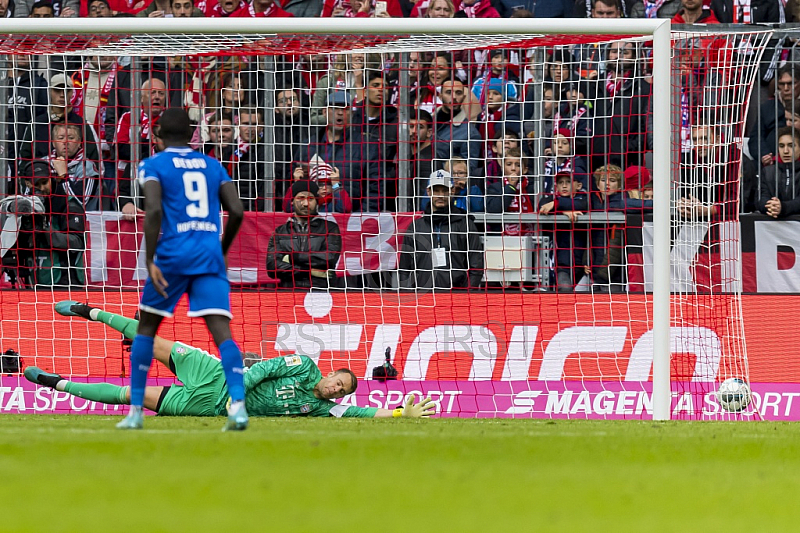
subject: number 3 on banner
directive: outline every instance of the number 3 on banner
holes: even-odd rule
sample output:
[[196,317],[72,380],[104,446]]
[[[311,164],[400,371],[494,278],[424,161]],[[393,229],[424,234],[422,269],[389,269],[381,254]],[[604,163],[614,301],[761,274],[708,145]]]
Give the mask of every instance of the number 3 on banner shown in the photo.
[[187,215],[193,218],[204,218],[208,216],[209,212],[207,182],[206,177],[202,172],[192,171],[183,172],[183,177],[185,196],[191,203],[187,205],[186,210]]

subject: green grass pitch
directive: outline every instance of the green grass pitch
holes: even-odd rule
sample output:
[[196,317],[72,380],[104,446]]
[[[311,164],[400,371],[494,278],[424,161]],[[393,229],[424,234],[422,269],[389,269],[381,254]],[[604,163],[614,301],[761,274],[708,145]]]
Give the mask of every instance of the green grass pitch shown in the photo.
[[0,516],[0,531],[95,532],[189,532],[212,531],[360,532],[695,531],[796,531],[800,524],[800,425],[788,423],[741,423],[558,421],[446,419],[414,420],[254,419],[248,432],[221,433],[223,419],[147,418],[144,431],[124,432],[113,428],[119,417],[84,416],[4,415],[0,417],[0,495],[4,504]]

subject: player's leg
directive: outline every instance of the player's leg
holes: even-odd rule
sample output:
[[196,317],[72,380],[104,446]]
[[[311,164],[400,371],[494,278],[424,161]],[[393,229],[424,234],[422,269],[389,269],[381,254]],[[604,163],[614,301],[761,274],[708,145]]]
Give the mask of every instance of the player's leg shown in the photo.
[[[59,301],[55,306],[55,311],[64,316],[79,316],[88,320],[101,322],[118,331],[129,339],[134,339],[140,321],[116,314],[88,305],[69,300]],[[170,362],[170,355],[174,342],[155,335],[154,340],[154,358],[169,368],[174,374],[174,369]]]
[[140,317],[136,333],[131,348],[131,382],[130,403],[131,407],[128,416],[116,426],[121,429],[140,429],[143,424],[143,406],[147,376],[153,359],[155,336],[163,318],[170,317],[180,297],[184,294],[189,283],[189,279],[182,276],[172,276],[165,274],[168,283],[166,299],[157,292],[149,278],[144,287],[140,304]]
[[64,316],[79,316],[88,320],[101,322],[118,331],[123,334],[126,338],[131,339],[135,337],[138,326],[138,320],[132,319],[112,313],[103,310],[89,305],[69,300],[64,300],[56,303],[55,308],[56,312]]
[[[73,395],[91,401],[112,405],[126,405],[130,403],[130,387],[113,385],[109,383],[89,383],[73,382],[66,379],[57,374],[45,372],[38,367],[26,367],[24,374],[25,378],[34,383]],[[158,401],[165,387],[160,386],[146,387],[144,399],[144,406],[153,411],[157,411]]]
[[230,323],[232,316],[230,310],[229,283],[225,274],[198,276],[192,280],[188,290],[190,307],[189,316],[202,316],[218,348],[231,402],[228,419],[225,429],[242,430],[247,428],[248,420],[244,402],[245,398],[242,357],[240,349],[232,338]]

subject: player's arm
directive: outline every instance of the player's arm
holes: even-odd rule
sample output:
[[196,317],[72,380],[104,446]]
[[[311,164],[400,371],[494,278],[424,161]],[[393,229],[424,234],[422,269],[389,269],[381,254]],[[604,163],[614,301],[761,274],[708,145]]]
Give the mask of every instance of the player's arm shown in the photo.
[[234,240],[240,228],[244,218],[244,210],[243,205],[239,197],[237,189],[235,185],[232,181],[226,181],[220,186],[219,193],[219,197],[221,205],[228,215],[224,230],[222,242],[222,248],[223,254],[227,255],[228,251]]

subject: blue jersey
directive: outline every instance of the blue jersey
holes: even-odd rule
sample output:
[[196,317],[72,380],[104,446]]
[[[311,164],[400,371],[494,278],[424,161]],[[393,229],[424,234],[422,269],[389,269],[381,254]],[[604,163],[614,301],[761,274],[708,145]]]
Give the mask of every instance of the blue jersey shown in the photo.
[[158,180],[162,189],[162,214],[161,236],[157,245],[155,263],[163,272],[184,275],[193,275],[225,272],[225,264],[220,240],[221,226],[219,191],[221,185],[231,179],[217,160],[188,148],[171,147],[141,162],[139,166],[138,178],[142,184],[150,180]]

